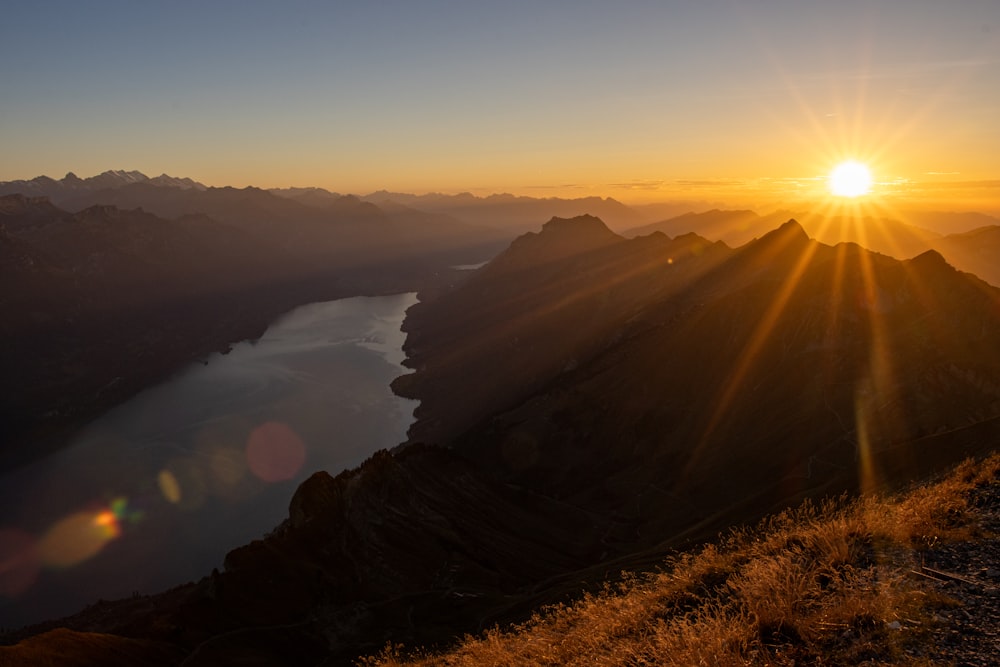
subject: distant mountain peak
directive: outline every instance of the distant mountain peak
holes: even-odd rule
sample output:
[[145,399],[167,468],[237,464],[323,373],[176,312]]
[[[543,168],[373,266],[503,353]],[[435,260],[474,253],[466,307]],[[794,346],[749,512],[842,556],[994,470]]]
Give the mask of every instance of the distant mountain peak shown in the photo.
[[778,243],[784,246],[797,247],[805,244],[810,241],[809,235],[797,220],[793,218],[787,221],[774,230],[757,239],[754,243],[761,245],[770,245]]
[[75,207],[79,201],[86,200],[95,193],[145,186],[168,188],[205,190],[206,186],[189,178],[170,177],[166,173],[151,179],[138,170],[107,170],[97,175],[82,179],[70,170],[62,179],[57,180],[44,175],[25,181],[0,182],[0,194],[20,193],[33,196],[44,196],[50,198],[54,204],[64,207]]
[[542,234],[564,234],[568,233],[577,234],[596,234],[615,239],[620,238],[611,231],[601,219],[593,215],[586,214],[570,218],[553,217],[542,226]]
[[620,242],[624,242],[623,238],[610,230],[601,219],[591,215],[582,215],[571,218],[554,217],[544,224],[540,232],[529,232],[516,238],[507,249],[490,263],[490,272],[524,268],[529,266],[552,262],[579,255]]
[[954,270],[942,254],[935,250],[931,249],[924,252],[916,256],[909,260],[909,265],[921,272],[940,270],[946,267],[950,270]]
[[778,232],[782,234],[795,234],[808,240],[808,235],[802,226],[795,218],[791,218],[778,228]]

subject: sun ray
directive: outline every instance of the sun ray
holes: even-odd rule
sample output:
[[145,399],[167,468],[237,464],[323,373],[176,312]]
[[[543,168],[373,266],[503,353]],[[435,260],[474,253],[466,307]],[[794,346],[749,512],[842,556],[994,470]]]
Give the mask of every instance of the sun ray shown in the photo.
[[[714,402],[715,407],[688,461],[686,468],[690,469],[719,426],[756,361],[761,350],[773,331],[819,246],[816,242],[810,242],[788,275],[783,279],[781,287],[762,316],[739,356],[728,381],[721,389],[717,398]],[[778,255],[791,240],[791,235],[770,249],[772,257]]]

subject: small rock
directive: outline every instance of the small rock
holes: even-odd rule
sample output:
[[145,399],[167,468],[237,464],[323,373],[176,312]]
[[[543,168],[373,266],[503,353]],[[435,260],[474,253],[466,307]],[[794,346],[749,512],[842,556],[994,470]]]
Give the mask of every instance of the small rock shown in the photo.
[[893,621],[887,624],[887,628],[893,630],[899,630],[902,628],[902,624],[898,621]]

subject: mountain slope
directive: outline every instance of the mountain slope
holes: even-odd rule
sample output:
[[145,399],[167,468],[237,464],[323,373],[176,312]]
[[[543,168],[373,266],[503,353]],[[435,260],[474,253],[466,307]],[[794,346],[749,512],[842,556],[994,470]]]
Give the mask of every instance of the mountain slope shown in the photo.
[[1000,225],[992,225],[962,233],[950,234],[934,242],[933,247],[937,250],[951,263],[962,270],[972,273],[995,286],[1000,286]]
[[996,569],[989,566],[1000,552],[1000,540],[990,530],[1000,525],[1000,460],[995,456],[983,462],[969,462],[942,480],[890,499],[871,499],[842,506],[830,504],[820,509],[806,505],[704,547],[666,560],[659,572],[624,576],[624,581],[569,604],[541,610],[529,622],[510,628],[495,628],[461,639],[441,653],[394,645],[362,664],[383,667],[406,665],[620,665],[645,664],[667,665],[880,664],[992,664],[996,656]]
[[730,251],[721,244],[713,244],[693,235],[672,240],[660,234],[628,241],[612,233],[596,217],[584,216],[573,219],[552,218],[538,234],[523,235],[458,289],[430,304],[417,304],[408,313],[403,329],[409,332],[406,364],[419,372],[398,378],[393,386],[401,395],[422,397],[409,439],[446,442],[488,415],[537,390],[619,336],[622,324],[655,294],[666,294],[710,269]]
[[622,570],[655,567],[669,553],[808,498],[900,487],[964,457],[996,448],[1000,428],[1000,290],[951,267],[934,251],[903,262],[851,244],[828,246],[812,240],[794,220],[735,250],[690,234],[672,239],[660,234],[625,240],[592,217],[552,220],[538,233],[523,237],[454,290],[414,307],[407,318],[409,363],[416,371],[395,381],[398,391],[423,400],[409,444],[334,478],[321,472],[302,485],[290,504],[289,519],[264,539],[231,552],[221,573],[161,595],[96,606],[75,617],[10,637],[9,642],[56,626],[149,642],[149,652],[179,649],[191,665],[253,657],[262,664],[311,664],[372,652],[389,640],[436,644],[496,622],[524,621],[538,604],[560,602]]
[[165,220],[140,210],[127,211],[100,205],[72,214],[54,207],[47,199],[10,195],[0,198],[0,339],[0,363],[4,370],[0,383],[0,468],[38,456],[53,443],[49,439],[91,417],[148,382],[201,355],[223,347],[251,320],[250,335],[266,322],[272,296],[258,295],[262,315],[247,314],[244,292],[257,290],[281,277],[281,259],[272,248],[241,232],[202,217]]
[[[542,267],[529,274],[485,270],[452,295],[414,309],[407,345],[416,373],[397,380],[399,391],[423,401],[410,438],[447,443],[517,484],[554,494],[597,512],[616,512],[651,544],[705,521],[714,527],[761,513],[801,496],[902,483],[925,462],[930,466],[967,450],[991,446],[988,440],[949,446],[941,439],[975,425],[996,429],[1000,401],[1000,291],[952,268],[934,252],[903,262],[848,244],[831,247],[810,240],[798,224],[791,222],[758,240],[712,261],[706,253],[668,264],[663,250],[650,252],[648,265],[624,253],[629,244],[652,244],[651,236],[612,244],[606,257],[581,253],[576,271],[561,257],[547,266],[560,281],[542,280]],[[527,297],[486,299],[484,295],[533,294],[531,287],[544,294],[536,305]],[[612,274],[637,276],[620,293],[602,265]],[[442,337],[434,322],[456,334]]]

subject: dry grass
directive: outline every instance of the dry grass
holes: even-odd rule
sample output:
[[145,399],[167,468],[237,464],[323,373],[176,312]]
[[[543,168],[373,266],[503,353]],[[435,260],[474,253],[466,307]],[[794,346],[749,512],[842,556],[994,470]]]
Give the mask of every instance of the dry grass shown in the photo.
[[658,573],[626,577],[625,582],[571,604],[546,608],[524,624],[464,638],[449,652],[429,654],[392,647],[359,663],[371,667],[394,667],[402,665],[699,665],[726,666],[811,664],[927,665],[931,662],[910,656],[905,649],[920,645],[922,631],[932,623],[930,607],[943,602],[906,574],[920,563],[920,552],[937,542],[972,538],[976,530],[966,506],[966,492],[980,484],[992,483],[1000,473],[1000,454],[982,462],[966,462],[944,480],[895,497],[832,502],[819,507],[809,504],[767,520],[755,529],[736,531],[716,545],[670,559]]

